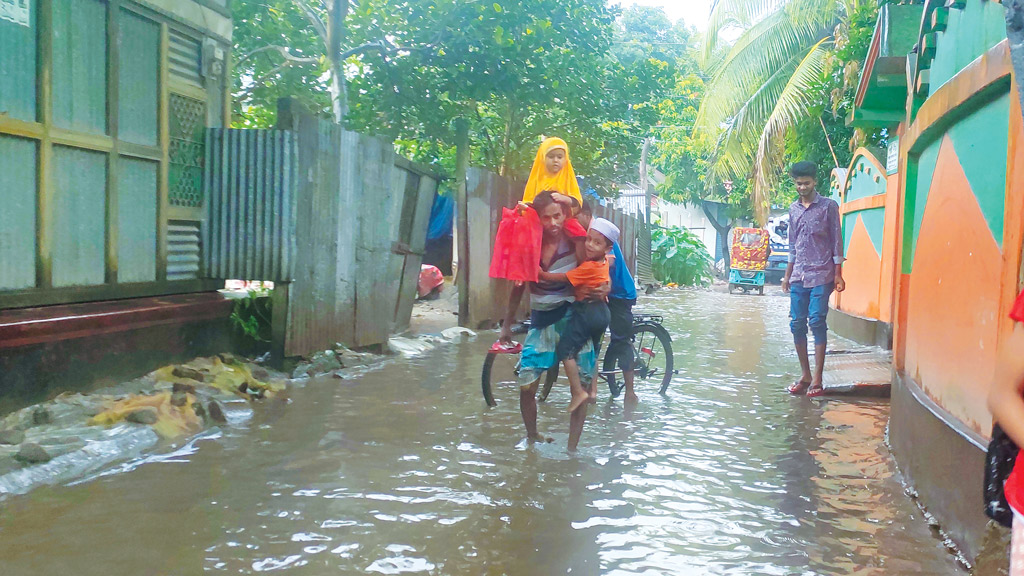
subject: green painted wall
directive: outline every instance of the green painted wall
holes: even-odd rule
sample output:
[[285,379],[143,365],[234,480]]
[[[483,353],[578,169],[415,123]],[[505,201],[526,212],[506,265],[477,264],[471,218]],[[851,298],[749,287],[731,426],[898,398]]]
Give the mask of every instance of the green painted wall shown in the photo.
[[998,246],[1002,248],[1006,185],[1010,95],[1007,93],[955,124],[949,132],[958,158]]
[[54,146],[53,235],[52,266],[53,286],[58,287],[102,284],[105,280],[106,196],[107,160],[105,154],[60,146]]
[[0,18],[0,114],[6,113],[13,118],[28,121],[36,121],[36,76],[37,54],[36,34],[37,4],[33,2],[33,8],[30,12],[29,26],[25,26]]
[[886,193],[886,174],[880,171],[869,161],[862,156],[854,163],[853,170],[849,177],[845,201],[849,202],[863,198]]
[[37,163],[37,145],[35,141],[0,135],[0,190],[3,200],[0,206],[0,289],[20,289],[34,287],[36,280],[36,246],[37,184],[35,167]]
[[902,266],[902,273],[909,274],[912,270],[918,235],[920,231],[924,210],[928,197],[933,175],[936,165],[942,138],[938,138],[930,144],[922,153],[917,163],[913,166],[907,180],[904,221],[904,240]]
[[[1003,235],[1007,165],[1009,110],[1009,94],[1004,94],[961,119],[949,129],[945,136],[950,138],[958,161],[963,171],[996,243],[1001,249]],[[938,153],[944,137],[940,137],[925,149],[916,168],[916,179],[908,174],[908,195],[906,203],[906,221],[905,236],[910,241],[904,244],[903,273],[911,273],[924,212],[928,200]]]
[[848,254],[856,221],[859,217],[863,222],[875,251],[881,256],[883,247],[885,212],[885,207],[880,207],[846,214],[843,218],[844,250],[844,254]]
[[930,69],[930,93],[932,94],[964,67],[1006,38],[1005,9],[1001,4],[990,0],[967,0],[965,8],[959,10],[950,9],[947,30],[939,33],[935,56]]

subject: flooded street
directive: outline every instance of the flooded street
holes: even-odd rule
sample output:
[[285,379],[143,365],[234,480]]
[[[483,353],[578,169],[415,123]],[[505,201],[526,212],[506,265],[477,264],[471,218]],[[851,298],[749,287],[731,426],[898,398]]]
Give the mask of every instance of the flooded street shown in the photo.
[[0,502],[0,572],[5,576],[285,572],[298,575],[359,574],[569,574],[894,575],[963,573],[904,490],[884,442],[888,401],[794,399],[784,392],[797,366],[788,335],[786,299],[671,290],[643,299],[637,309],[661,312],[674,339],[677,374],[666,398],[644,389],[637,409],[625,410],[620,400],[608,402],[606,389],[588,417],[578,455],[566,455],[568,390],[562,382],[540,408],[540,429],[556,440],[543,446],[526,446],[515,389],[497,390],[498,407],[487,409],[480,392],[480,367],[493,334],[428,352],[412,360],[395,360],[357,380],[320,379],[290,391],[290,404],[260,406],[250,420],[188,445],[76,485],[45,488]]

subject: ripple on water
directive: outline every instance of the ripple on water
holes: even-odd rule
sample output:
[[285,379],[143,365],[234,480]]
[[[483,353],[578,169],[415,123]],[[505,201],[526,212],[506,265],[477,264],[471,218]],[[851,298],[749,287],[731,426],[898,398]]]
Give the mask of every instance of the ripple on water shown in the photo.
[[290,393],[292,403],[271,422],[258,405],[251,417],[257,425],[190,446],[187,454],[149,461],[88,483],[38,493],[0,511],[0,559],[6,576],[62,573],[61,566],[76,566],[76,576],[152,572],[153,566],[194,566],[227,573],[278,571],[306,575],[369,573],[379,574],[800,575],[900,576],[961,573],[906,494],[883,440],[889,405],[875,401],[813,402],[787,395],[783,388],[794,376],[785,298],[750,298],[700,291],[665,291],[643,299],[638,308],[660,310],[673,337],[678,373],[666,398],[640,387],[641,404],[629,409],[605,396],[591,409],[578,453],[566,454],[568,393],[561,381],[538,411],[541,432],[555,439],[553,443],[527,444],[514,389],[505,391],[496,408],[486,408],[480,397],[480,368],[490,337],[429,351],[409,361],[393,362],[339,384],[335,379],[314,380]]

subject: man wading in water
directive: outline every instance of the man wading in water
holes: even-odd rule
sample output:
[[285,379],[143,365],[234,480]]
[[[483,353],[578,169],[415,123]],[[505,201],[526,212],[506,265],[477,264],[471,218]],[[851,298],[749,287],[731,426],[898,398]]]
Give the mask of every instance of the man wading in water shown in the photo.
[[[792,394],[805,394],[809,397],[821,396],[824,392],[822,381],[827,341],[827,316],[830,296],[833,291],[842,292],[846,286],[842,276],[843,242],[838,204],[834,200],[820,196],[817,192],[817,166],[810,162],[800,162],[793,165],[790,171],[800,197],[791,206],[789,235],[790,243],[789,262],[782,283],[782,289],[791,295],[791,329],[802,372],[801,378],[787,389]],[[813,376],[810,369],[807,341],[808,323],[815,340],[815,370]]]
[[[530,282],[529,286],[531,297],[531,327],[522,346],[520,377],[520,406],[529,441],[551,441],[537,432],[537,393],[541,377],[558,362],[556,352],[557,343],[567,324],[567,314],[575,298],[573,287],[569,282]],[[563,206],[555,202],[550,191],[545,191],[533,198],[533,207],[537,212],[543,228],[540,267],[546,272],[564,274],[573,270],[578,266],[576,246],[565,233],[564,229],[567,213]],[[569,450],[575,451],[581,435],[587,412],[585,404],[570,413]],[[576,356],[580,373],[593,374],[596,364],[596,354],[589,340]],[[525,284],[514,287],[502,329],[504,334],[515,321],[515,315]],[[590,291],[590,298],[603,299],[609,294],[610,286]]]

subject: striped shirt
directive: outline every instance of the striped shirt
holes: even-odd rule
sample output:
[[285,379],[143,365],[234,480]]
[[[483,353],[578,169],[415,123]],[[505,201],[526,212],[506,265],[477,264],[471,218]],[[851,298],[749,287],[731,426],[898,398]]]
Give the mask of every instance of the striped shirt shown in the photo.
[[[547,311],[555,309],[567,302],[571,302],[575,300],[573,288],[570,283],[548,282],[535,282],[530,284],[531,304],[531,309],[539,311]],[[574,245],[563,234],[550,265],[546,267],[541,262],[541,268],[550,273],[567,273],[577,267],[576,253]]]

